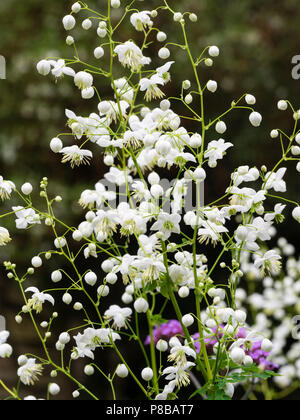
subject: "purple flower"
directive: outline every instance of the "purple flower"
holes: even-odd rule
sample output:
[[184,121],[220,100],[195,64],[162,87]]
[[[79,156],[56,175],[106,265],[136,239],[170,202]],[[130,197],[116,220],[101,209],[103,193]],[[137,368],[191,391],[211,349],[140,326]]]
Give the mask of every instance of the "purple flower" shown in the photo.
[[[157,344],[160,339],[169,339],[177,335],[184,335],[182,327],[179,321],[177,320],[170,320],[170,321],[157,327],[153,330],[153,336],[155,345]],[[145,342],[145,345],[150,345],[151,343],[151,339],[149,334]]]

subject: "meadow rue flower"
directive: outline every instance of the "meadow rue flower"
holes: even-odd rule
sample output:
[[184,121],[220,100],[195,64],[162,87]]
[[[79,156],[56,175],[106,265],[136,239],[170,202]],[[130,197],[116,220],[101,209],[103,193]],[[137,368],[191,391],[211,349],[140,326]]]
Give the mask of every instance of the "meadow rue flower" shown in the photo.
[[9,199],[11,195],[13,190],[16,188],[14,183],[10,181],[5,181],[1,175],[0,177],[0,197],[2,200],[3,201]]
[[160,99],[164,97],[164,93],[159,89],[157,85],[164,85],[164,81],[160,76],[156,75],[155,75],[150,78],[150,79],[143,78],[140,82],[140,89],[142,92],[146,91],[145,98],[147,102],[151,101],[153,99],[160,98]]
[[41,292],[35,287],[30,287],[25,290],[25,293],[29,293],[28,292],[32,293],[32,297],[28,301],[28,305],[27,305],[29,310],[34,310],[38,313],[41,313],[43,308],[43,304],[46,302],[50,302],[53,306],[55,305],[55,301],[53,297],[49,294],[46,294]]
[[138,31],[142,31],[148,27],[151,27],[153,23],[151,20],[150,15],[151,17],[151,12],[149,11],[145,11],[141,12],[132,14],[130,19],[131,23],[135,28]]
[[132,310],[129,308],[121,308],[117,305],[112,305],[104,314],[104,315],[107,320],[111,320],[113,321],[113,325],[116,329],[120,329],[126,327],[126,321],[130,318],[132,314]]
[[212,168],[216,167],[217,163],[217,160],[223,159],[224,155],[225,156],[226,152],[229,148],[233,147],[233,143],[225,142],[224,138],[219,140],[210,142],[207,146],[207,149],[205,153],[205,158],[209,158],[209,166]]
[[4,246],[8,244],[11,240],[11,238],[9,232],[6,228],[0,226],[0,246]]
[[281,266],[281,261],[282,257],[274,250],[270,250],[264,254],[264,256],[255,258],[255,263],[254,263],[256,268],[261,269],[262,273],[266,273],[265,272],[278,274],[280,272]]
[[141,49],[134,43],[130,41],[128,41],[123,44],[117,46],[114,51],[118,56],[119,60],[124,67],[128,67],[132,69],[132,71],[137,71],[143,66],[150,63],[150,59],[143,56]]
[[31,386],[35,384],[39,379],[39,376],[43,375],[42,374],[43,368],[41,364],[38,364],[34,358],[30,358],[26,363],[19,368],[17,373],[20,378],[20,380],[23,384],[27,386]]
[[71,168],[74,168],[75,166],[79,166],[82,164],[87,165],[85,164],[89,164],[90,159],[93,157],[93,153],[89,150],[84,149],[80,149],[77,145],[74,145],[69,147],[65,147],[61,149],[59,153],[63,154],[62,163],[65,163],[70,162]]
[[17,218],[16,221],[16,225],[17,229],[27,229],[28,225],[40,224],[40,217],[32,208],[26,209],[24,207],[18,206],[12,208]]

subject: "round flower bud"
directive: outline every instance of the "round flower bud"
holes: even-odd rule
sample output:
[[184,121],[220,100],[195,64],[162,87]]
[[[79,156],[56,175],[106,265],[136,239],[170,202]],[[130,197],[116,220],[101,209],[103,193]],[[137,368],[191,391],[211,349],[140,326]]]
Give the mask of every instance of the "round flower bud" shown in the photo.
[[246,319],[247,319],[247,315],[244,311],[238,310],[237,310],[234,315],[235,320],[239,323],[241,324],[245,323]]
[[253,95],[249,94],[247,94],[245,98],[246,103],[249,105],[255,105],[256,103],[256,99]]
[[123,297],[121,298],[123,303],[127,305],[133,302],[133,296],[127,293],[125,293],[121,296]]
[[220,51],[218,47],[216,46],[212,46],[208,49],[210,50],[208,51],[210,56],[213,57],[218,57],[220,53]]
[[33,190],[33,186],[29,183],[26,183],[22,185],[21,190],[24,195],[26,195],[26,196],[31,194]]
[[168,111],[170,109],[171,105],[170,101],[168,100],[164,100],[160,102],[160,107],[162,111]]
[[93,87],[88,88],[84,89],[81,91],[81,95],[83,99],[88,99],[86,100],[93,98],[95,94],[95,89],[94,91]]
[[96,59],[99,59],[103,57],[105,53],[103,48],[101,47],[97,47],[94,51],[94,55]]
[[300,154],[300,147],[298,146],[292,146],[291,151],[292,155],[295,156],[299,156]]
[[202,143],[202,136],[199,134],[195,134],[191,137],[190,142],[190,146],[193,148],[197,148],[201,147]]
[[189,327],[193,325],[195,320],[193,316],[189,314],[188,314],[184,316],[183,315],[182,321],[182,323],[185,327]]
[[300,146],[300,134],[297,134],[295,138],[295,140]]
[[75,27],[76,23],[76,22],[75,18],[71,15],[68,15],[63,18],[63,25],[66,31],[67,29],[67,31],[71,30]]
[[146,313],[148,311],[149,307],[149,305],[147,301],[143,298],[140,298],[136,300],[134,304],[134,307],[137,313]]
[[153,375],[153,370],[150,368],[146,368],[142,371],[141,375],[143,379],[143,380],[147,381],[151,381],[153,379],[154,373]]
[[166,352],[168,349],[168,343],[164,340],[159,340],[156,345],[156,349],[161,352]]
[[37,256],[35,257],[33,257],[31,261],[31,263],[34,268],[38,268],[42,266],[43,263],[41,258]]
[[110,284],[113,285],[117,282],[118,278],[118,276],[114,273],[109,273],[106,277],[107,284],[108,283]]
[[72,36],[68,36],[66,39],[66,44],[69,46],[73,45],[75,42],[74,38]]
[[156,199],[158,199],[163,195],[164,191],[162,187],[160,185],[156,184],[157,185],[153,185],[150,190],[152,196]]
[[73,13],[77,13],[80,12],[81,8],[81,6],[79,2],[77,2],[73,4],[71,9]]
[[90,376],[94,375],[95,371],[93,366],[87,365],[86,367],[85,365],[84,372],[86,376]]
[[107,34],[107,30],[106,29],[98,28],[97,31],[97,35],[101,38],[105,38]]
[[57,271],[52,272],[51,277],[52,282],[55,283],[59,283],[62,279],[62,274],[59,270],[55,270]]
[[179,22],[181,21],[183,17],[182,13],[175,13],[173,17],[173,18],[175,22]]
[[109,295],[110,291],[109,287],[106,285],[102,285],[98,288],[97,292],[99,296],[103,297],[107,297]]
[[238,347],[234,347],[230,353],[230,356],[233,362],[239,365],[242,365],[244,362],[246,356],[245,351]]
[[193,96],[190,94],[188,94],[185,98],[185,103],[189,105],[190,104],[193,102]]
[[207,88],[211,93],[215,93],[217,91],[218,87],[218,85],[216,81],[210,80],[207,84]]
[[206,173],[204,169],[202,168],[197,168],[194,172],[194,174],[193,175],[197,182],[203,182],[206,178]]
[[272,130],[270,134],[271,138],[276,139],[274,138],[278,138],[279,134],[278,130]]
[[212,67],[214,63],[212,59],[210,58],[206,58],[204,62],[207,67]]
[[229,383],[227,385],[226,383],[225,393],[229,398],[233,398],[235,390],[234,385]]
[[165,60],[169,58],[171,54],[169,49],[167,48],[161,48],[159,51],[158,55],[161,59]]
[[261,346],[262,351],[267,352],[265,353],[270,353],[272,351],[273,347],[273,346],[272,342],[268,339],[264,339]]
[[227,127],[225,123],[226,122],[220,121],[216,124],[215,130],[216,128],[217,133],[222,134],[223,134],[227,131]]
[[190,21],[194,23],[196,23],[198,21],[198,17],[195,13],[191,13],[189,16]]
[[74,391],[72,394],[73,398],[76,399],[80,397],[80,395],[79,391]]
[[286,111],[288,108],[288,104],[286,100],[280,100],[277,105],[278,109],[282,111]]
[[46,76],[50,73],[51,69],[51,67],[50,63],[46,60],[41,60],[37,65],[37,69],[38,73],[44,76]]
[[244,365],[247,367],[251,367],[252,366],[254,362],[251,356],[246,356],[244,361]]
[[50,143],[50,148],[54,153],[58,153],[62,150],[63,146],[63,145],[62,141],[58,138],[53,138]]
[[157,36],[157,40],[160,42],[163,42],[167,40],[167,35],[163,32],[158,32]]
[[23,321],[23,318],[19,315],[18,314],[15,318],[16,323],[20,325]]
[[179,297],[182,298],[186,298],[188,297],[190,293],[190,289],[186,286],[184,286],[180,288],[178,292]]
[[89,19],[85,19],[82,23],[82,28],[85,30],[89,30],[92,26],[92,21]]
[[57,249],[64,248],[66,246],[66,242],[65,238],[61,237],[60,238],[56,238],[54,242],[54,244]]
[[88,285],[93,286],[96,284],[97,280],[97,276],[94,272],[90,272],[86,274],[84,278],[85,281]]
[[73,299],[71,295],[69,293],[65,293],[63,296],[62,301],[63,299],[63,301],[66,305],[70,305],[71,304]]
[[111,260],[107,260],[103,262],[101,266],[102,270],[106,273],[110,273],[113,270],[114,266],[113,262]]
[[64,345],[68,344],[71,340],[71,338],[69,334],[65,332],[66,333],[62,333],[59,337],[59,342]]
[[83,305],[79,302],[76,302],[74,305],[74,310],[79,311],[81,311],[83,309]]
[[300,174],[300,162],[299,162],[296,167],[297,172],[299,172]]
[[17,361],[19,366],[21,367],[27,364],[28,360],[28,359],[25,355],[21,355],[18,359],[18,361]]
[[120,365],[119,365],[116,371],[116,375],[120,378],[124,379],[124,378],[128,377],[129,373],[128,369],[127,369],[126,365],[122,364]]
[[50,374],[51,378],[57,378],[58,374],[56,370],[52,370]]
[[83,236],[81,232],[78,230],[76,231],[74,231],[72,235],[73,239],[78,242],[82,240]]
[[185,80],[183,83],[183,86],[184,90],[187,90],[191,88],[191,82],[189,80]]
[[152,186],[155,185],[159,184],[160,180],[160,179],[159,175],[155,172],[153,172],[149,175],[148,180],[148,181]]
[[249,119],[251,123],[254,127],[259,127],[261,125],[262,121],[262,117],[260,113],[256,112],[252,112],[250,115]]
[[111,4],[112,8],[119,8],[121,4],[120,1],[121,0],[111,0]]
[[292,215],[295,220],[300,223],[300,207],[296,207],[293,211]]

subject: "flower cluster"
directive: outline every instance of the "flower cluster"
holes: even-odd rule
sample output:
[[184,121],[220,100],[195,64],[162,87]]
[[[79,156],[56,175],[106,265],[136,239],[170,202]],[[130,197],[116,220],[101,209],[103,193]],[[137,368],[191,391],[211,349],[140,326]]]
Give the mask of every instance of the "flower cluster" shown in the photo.
[[[94,399],[100,398],[84,386],[84,379],[76,377],[78,359],[88,360],[82,372],[88,376],[98,373],[108,381],[115,399],[116,393],[114,379],[131,377],[145,397],[159,400],[174,398],[183,387],[196,387],[196,393],[210,399],[220,396],[232,399],[237,386],[244,387],[247,396],[252,393],[276,396],[278,386],[292,385],[299,376],[300,367],[297,344],[286,353],[291,328],[289,310],[295,315],[300,306],[299,263],[293,256],[295,250],[281,239],[279,247],[271,246],[279,225],[289,213],[291,223],[300,222],[300,205],[286,198],[287,161],[295,163],[300,173],[300,133],[298,125],[300,115],[287,100],[278,102],[279,111],[292,110],[293,133],[277,129],[271,131],[272,142],[280,138],[282,157],[272,168],[241,165],[231,173],[224,192],[211,203],[203,202],[203,188],[217,166],[235,146],[234,139],[226,138],[230,112],[246,112],[251,125],[257,129],[264,119],[255,109],[256,97],[245,93],[220,116],[211,116],[205,106],[206,96],[217,93],[218,83],[214,80],[200,81],[200,66],[211,67],[221,52],[217,46],[206,47],[198,58],[194,57],[188,39],[187,26],[198,21],[195,13],[178,13],[173,11],[165,0],[157,9],[140,11],[131,7],[135,0],[124,10],[120,21],[114,22],[110,9],[120,7],[120,0],[108,0],[108,15],[91,11],[87,5],[77,1],[72,7],[71,13],[63,18],[64,29],[71,32],[77,24],[76,14],[88,12],[90,16],[81,22],[83,30],[94,30],[100,43],[92,52],[98,66],[81,61],[74,37],[68,35],[66,42],[76,53],[72,59],[48,58],[38,62],[37,69],[42,76],[54,76],[56,81],[67,75],[83,99],[96,101],[94,112],[87,116],[79,116],[69,109],[65,111],[69,133],[58,134],[50,142],[51,151],[75,171],[79,165],[93,164],[101,159],[108,169],[103,180],[95,180],[78,197],[82,220],[75,227],[57,218],[56,206],[64,200],[61,196],[50,197],[47,177],[40,182],[40,197],[47,204],[40,209],[32,200],[33,187],[28,181],[18,189],[13,182],[0,178],[0,198],[8,201],[15,190],[20,203],[2,218],[14,215],[17,229],[24,230],[45,225],[53,242],[50,250],[39,250],[24,275],[20,275],[14,262],[5,262],[8,278],[16,281],[25,302],[15,320],[20,324],[25,316],[30,319],[44,350],[44,356],[20,355],[17,375],[24,386],[34,385],[48,365],[52,368],[51,379],[64,374],[74,385],[74,399],[84,392]],[[185,52],[195,75],[195,81],[185,80],[172,97],[167,97],[176,61],[169,61],[173,48],[179,47]],[[54,320],[61,315],[55,312],[47,316],[45,306],[52,310],[59,298],[71,312],[82,314],[82,323],[64,331],[54,329]],[[167,41],[167,35],[154,26],[161,9],[168,10],[182,34],[180,44]],[[120,41],[117,33],[128,13],[133,27],[145,40],[139,45],[134,40]],[[49,287],[42,292],[36,287],[39,278],[33,278],[42,265],[51,258],[56,268],[49,276]],[[142,366],[131,367],[122,349],[127,339],[141,351]],[[116,367],[103,367],[97,353],[106,348],[117,356],[119,363]],[[148,46],[155,41],[162,45],[157,54],[162,64],[152,70]],[[8,334],[3,332],[3,344],[0,337],[0,355],[11,356],[11,349],[6,343]],[[0,246],[5,246],[12,238],[7,229],[0,226]],[[121,300],[107,306],[105,299],[108,295],[117,296],[121,289]],[[60,391],[59,386],[50,382],[47,395],[56,396]],[[108,84],[110,96],[103,98],[99,79]],[[141,334],[139,321],[142,317],[148,325],[148,336]],[[266,383],[261,383],[279,371],[281,375]],[[167,188],[162,177],[167,172],[170,177]],[[174,313],[170,322],[166,318],[167,309]],[[54,362],[56,352],[60,355],[61,363]],[[196,205],[192,203],[189,191],[193,191]],[[56,345],[51,347],[50,337],[55,337]],[[20,398],[18,391],[10,391],[15,398]],[[280,326],[270,321],[273,316]],[[92,269],[97,258],[100,262]]]

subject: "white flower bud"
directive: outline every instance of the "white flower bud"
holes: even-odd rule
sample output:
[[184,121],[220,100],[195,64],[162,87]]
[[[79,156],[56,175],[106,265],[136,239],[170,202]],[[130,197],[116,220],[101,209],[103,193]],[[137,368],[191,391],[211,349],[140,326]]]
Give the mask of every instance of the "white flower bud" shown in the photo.
[[163,197],[164,192],[163,188],[160,185],[156,184],[157,185],[153,185],[150,190],[151,194],[155,199],[159,199],[162,195]]
[[71,338],[69,334],[65,332],[66,333],[62,333],[59,337],[59,342],[64,345],[68,344],[71,340]]
[[191,82],[189,80],[185,80],[183,83],[183,86],[184,90],[187,90],[191,88]]
[[127,305],[133,302],[134,298],[133,300],[133,296],[128,293],[124,293],[122,296],[122,298],[121,298],[123,303]]
[[188,94],[185,98],[185,103],[188,105],[192,103],[193,101],[193,96],[190,94]]
[[81,311],[83,309],[83,305],[79,302],[76,302],[74,305],[74,310],[79,311]]
[[102,297],[107,297],[109,295],[110,291],[109,287],[106,285],[102,285],[98,288],[97,293],[98,295]]
[[97,47],[94,51],[94,55],[96,59],[99,59],[103,57],[105,53],[103,48],[101,47]]
[[160,42],[163,42],[167,40],[167,35],[163,32],[158,32],[157,36],[157,40]]
[[196,133],[196,134],[193,135],[190,140],[190,146],[193,148],[197,148],[201,147],[202,143],[202,137],[201,135]]
[[186,298],[188,297],[190,293],[190,289],[186,286],[184,286],[180,288],[178,292],[179,297],[182,298]]
[[193,325],[195,320],[193,316],[189,314],[188,314],[184,316],[183,316],[182,320],[182,324],[186,327],[188,328],[189,327]]
[[125,379],[124,378],[128,377],[129,373],[128,369],[127,369],[126,365],[122,364],[120,365],[119,365],[116,371],[116,375],[120,378],[121,378]]
[[31,261],[31,263],[34,268],[38,268],[42,266],[43,263],[41,258],[37,256],[35,257],[33,257]]
[[25,355],[21,355],[18,359],[18,365],[21,367],[27,364],[28,360],[28,359]]
[[247,94],[245,98],[246,103],[249,105],[254,105],[256,104],[256,100],[255,96],[251,95],[252,94]]
[[63,296],[62,301],[63,299],[63,301],[66,305],[70,305],[71,304],[73,299],[71,295],[69,293],[65,293]]
[[72,235],[73,239],[78,242],[82,240],[83,236],[81,232],[78,230],[76,231],[74,231]]
[[94,375],[95,371],[93,366],[87,365],[86,367],[85,365],[84,372],[86,376],[90,376]]
[[171,54],[169,49],[167,48],[161,48],[159,51],[158,55],[161,59],[165,60],[169,58]]
[[75,27],[76,23],[76,22],[75,18],[71,15],[68,15],[63,18],[63,25],[66,31],[67,29],[67,31],[71,30]]
[[72,394],[73,398],[76,399],[80,397],[80,395],[79,391],[74,391]]
[[79,13],[81,9],[81,6],[79,2],[77,2],[73,4],[71,9],[73,13]]
[[148,177],[148,181],[152,186],[155,185],[159,184],[160,180],[160,176],[155,172],[152,172]]
[[136,300],[134,304],[134,307],[137,313],[146,313],[148,311],[149,307],[149,305],[147,301],[143,298],[140,298]]
[[62,277],[62,273],[58,270],[57,270],[53,272],[52,271],[51,278],[51,279],[53,283],[57,283],[61,281],[63,276]]
[[300,134],[297,134],[295,138],[295,140],[300,146]]
[[82,28],[85,30],[89,30],[92,26],[92,21],[89,19],[85,19],[82,23]]
[[51,149],[54,153],[58,153],[62,150],[63,146],[63,145],[62,141],[58,138],[53,138],[50,143],[50,147]]
[[107,284],[108,283],[110,284],[113,285],[117,282],[118,278],[118,276],[114,273],[109,273],[106,277]]
[[69,46],[73,45],[75,42],[74,38],[72,36],[68,36],[66,39],[66,44]]
[[66,242],[65,238],[61,237],[60,238],[56,238],[54,242],[54,244],[57,249],[64,248],[66,246]]
[[244,362],[246,355],[243,349],[242,349],[238,347],[235,347],[231,350],[230,355],[230,356],[233,362],[239,365],[242,365]]
[[84,278],[85,281],[88,285],[93,286],[96,284],[97,280],[97,276],[94,272],[90,272],[86,274]]
[[121,0],[111,0],[111,4],[112,8],[116,8],[115,9],[119,8],[121,4],[120,1]]
[[217,91],[218,87],[218,85],[216,81],[210,80],[207,84],[207,88],[210,92],[215,93]]
[[81,71],[77,73],[74,78],[74,82],[77,87],[82,90],[88,88],[92,87],[93,83],[93,77],[90,73],[83,71]]
[[216,124],[215,130],[216,128],[217,133],[222,134],[223,134],[227,131],[227,127],[225,123],[226,122],[220,121]]
[[235,390],[234,385],[229,383],[227,385],[226,383],[225,393],[229,398],[233,398]]
[[183,17],[182,13],[175,13],[173,17],[173,18],[175,22],[179,22],[181,21]]
[[272,352],[273,346],[272,342],[268,339],[264,339],[261,346],[262,351],[267,352],[265,353],[269,353]]
[[288,108],[288,104],[286,100],[280,100],[277,105],[278,109],[282,111],[286,111]]
[[207,178],[205,177],[207,176],[205,170],[202,168],[197,168],[194,172],[193,176],[197,180],[195,181],[202,182]]
[[190,21],[194,23],[196,23],[198,21],[198,17],[195,13],[191,13],[189,16]]
[[246,356],[244,361],[244,365],[247,367],[251,367],[252,366],[254,362],[251,356]]
[[162,339],[158,341],[156,345],[156,349],[161,352],[166,352],[168,349],[168,344],[164,339],[163,341]]
[[242,310],[238,310],[234,313],[234,317],[237,322],[241,324],[244,324],[247,318],[247,314],[243,311]]
[[254,127],[258,127],[260,126],[262,121],[262,117],[260,113],[256,112],[252,112],[250,115],[249,119],[251,123]]
[[26,196],[31,194],[33,190],[33,186],[29,183],[26,183],[22,185],[21,190],[24,195],[26,195]]
[[95,89],[94,91],[93,87],[88,88],[84,89],[81,91],[81,95],[83,99],[88,99],[86,100],[93,98],[95,94]]
[[216,46],[211,46],[209,49],[209,55],[212,57],[218,57],[220,53],[220,51],[218,47]]
[[153,379],[154,373],[153,375],[153,370],[150,368],[146,368],[142,371],[141,375],[143,379],[143,380],[147,381],[151,381]]
[[37,69],[38,73],[44,76],[46,76],[50,73],[51,69],[51,67],[50,63],[46,60],[41,60],[37,65]]
[[274,138],[278,138],[279,134],[278,130],[272,130],[270,134],[271,138],[276,139]]
[[300,223],[300,207],[296,207],[293,211],[292,215],[295,220]]

